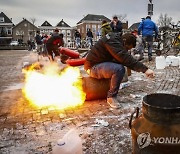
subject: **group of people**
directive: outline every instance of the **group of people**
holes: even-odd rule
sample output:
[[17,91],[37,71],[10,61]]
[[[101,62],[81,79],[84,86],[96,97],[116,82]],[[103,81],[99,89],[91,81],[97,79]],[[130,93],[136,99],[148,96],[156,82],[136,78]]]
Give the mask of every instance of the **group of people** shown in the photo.
[[[93,45],[93,34],[90,28],[88,28],[87,31],[85,40],[82,40],[81,42],[81,36],[80,32],[76,29],[74,35],[76,48],[81,48],[83,46],[91,48]],[[82,42],[83,41],[85,42]]]
[[[122,33],[122,24],[120,20],[119,21],[117,16],[114,16],[112,22],[110,24],[105,20],[102,21],[101,31],[100,36],[103,37],[108,33],[111,32],[115,32],[123,34]],[[93,45],[93,34],[90,28],[88,28],[87,31],[85,40],[86,40],[89,47],[91,48]],[[83,43],[82,43],[81,39],[82,40],[80,32],[76,29],[74,34],[75,40],[75,44],[77,48],[81,47]]]
[[45,34],[46,35],[41,36],[39,31],[35,32],[37,33],[35,37],[35,39],[37,46],[37,52],[39,55],[43,55],[48,56],[50,61],[54,61],[56,57],[60,56],[59,49],[57,49],[61,46],[64,46],[63,34],[58,32],[60,31],[57,28],[56,30],[55,28],[54,33],[53,33],[49,36]]
[[[145,20],[145,18],[142,18],[142,22],[139,25],[138,29],[135,29],[132,33],[136,38],[136,45],[134,49],[133,47],[133,54],[137,54],[136,53],[140,54],[140,56],[138,60],[141,61],[143,58],[144,60],[144,53],[146,46],[148,50],[148,58],[150,62],[152,59],[152,54],[153,40],[153,36],[156,40],[157,39],[158,33],[158,29],[155,23],[152,21],[150,16],[147,16]],[[119,32],[121,36],[122,32],[122,25],[121,21],[119,21],[117,16],[114,16],[112,21],[109,23],[105,20],[102,21],[101,33],[102,37],[106,35],[107,33],[112,32]]]

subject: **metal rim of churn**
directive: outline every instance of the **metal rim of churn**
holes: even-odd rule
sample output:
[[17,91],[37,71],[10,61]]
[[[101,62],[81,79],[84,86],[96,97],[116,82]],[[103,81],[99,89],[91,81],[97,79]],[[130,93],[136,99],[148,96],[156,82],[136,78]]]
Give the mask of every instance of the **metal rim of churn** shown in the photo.
[[175,124],[180,123],[180,96],[171,94],[159,93],[153,93],[155,94],[150,94],[145,96],[143,99],[142,105],[142,110],[143,116],[149,120],[154,122],[156,123],[167,124],[167,123],[171,124]]

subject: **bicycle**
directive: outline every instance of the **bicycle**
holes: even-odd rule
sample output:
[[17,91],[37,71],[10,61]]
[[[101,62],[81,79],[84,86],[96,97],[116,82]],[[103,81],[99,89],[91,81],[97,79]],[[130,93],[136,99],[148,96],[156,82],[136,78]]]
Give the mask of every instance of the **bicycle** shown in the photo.
[[179,54],[180,46],[180,32],[163,32],[165,33],[161,33],[158,37],[157,40],[157,44],[154,48],[157,56],[163,55],[167,56],[169,55],[173,55],[177,56]]
[[90,49],[92,47],[92,43],[90,39],[89,38],[85,38],[87,39],[82,40],[81,45],[82,48],[86,48]]

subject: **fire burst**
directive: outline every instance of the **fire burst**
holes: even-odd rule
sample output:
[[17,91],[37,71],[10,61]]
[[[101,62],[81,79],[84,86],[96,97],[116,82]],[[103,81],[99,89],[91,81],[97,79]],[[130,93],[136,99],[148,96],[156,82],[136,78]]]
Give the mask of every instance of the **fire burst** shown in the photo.
[[83,91],[82,84],[82,79],[81,77],[79,68],[72,67],[68,67],[62,71],[60,73],[58,65],[52,64],[45,67],[42,72],[38,72],[37,70],[31,69],[25,71],[25,85],[23,89],[23,92],[25,96],[29,101],[32,104],[39,107],[43,107],[54,106],[55,108],[62,109],[78,106],[83,104],[85,100],[86,96],[85,92]]

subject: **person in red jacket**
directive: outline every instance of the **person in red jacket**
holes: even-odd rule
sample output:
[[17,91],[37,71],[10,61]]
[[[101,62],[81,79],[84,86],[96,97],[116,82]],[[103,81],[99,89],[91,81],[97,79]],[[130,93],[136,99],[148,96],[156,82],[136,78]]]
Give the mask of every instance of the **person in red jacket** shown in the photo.
[[46,46],[48,53],[50,61],[54,61],[56,56],[60,56],[59,49],[57,49],[61,46],[64,46],[63,35],[62,33],[58,35],[53,35],[47,40],[46,45]]

